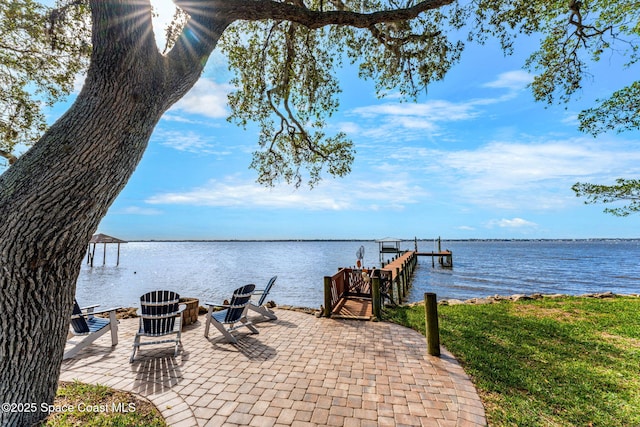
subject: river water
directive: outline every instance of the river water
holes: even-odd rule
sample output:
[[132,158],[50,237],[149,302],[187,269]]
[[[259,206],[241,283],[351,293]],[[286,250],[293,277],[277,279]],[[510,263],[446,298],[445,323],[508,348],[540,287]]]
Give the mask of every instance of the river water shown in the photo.
[[[162,289],[176,290],[181,296],[195,297],[204,302],[220,303],[231,296],[233,289],[248,283],[263,287],[271,276],[277,275],[278,279],[269,297],[278,304],[318,308],[323,302],[323,277],[332,275],[341,267],[355,265],[359,246],[365,247],[364,265],[370,267],[379,266],[378,244],[373,241],[235,241],[231,242],[130,242],[121,246],[120,265],[116,266],[116,245],[107,245],[106,264],[102,266],[103,246],[97,246],[94,267],[83,264],[77,284],[76,295],[80,305],[99,303],[103,306],[139,307],[139,296],[151,290]],[[431,257],[420,257],[408,301],[422,300],[424,292],[436,292],[438,299],[464,299],[497,295],[544,293],[579,294],[610,291],[623,294],[640,293],[640,240],[617,240],[551,241],[442,241],[442,248],[453,251],[453,269],[432,268]],[[418,241],[419,251],[433,251],[434,242]],[[401,249],[414,249],[414,241],[402,242]]]

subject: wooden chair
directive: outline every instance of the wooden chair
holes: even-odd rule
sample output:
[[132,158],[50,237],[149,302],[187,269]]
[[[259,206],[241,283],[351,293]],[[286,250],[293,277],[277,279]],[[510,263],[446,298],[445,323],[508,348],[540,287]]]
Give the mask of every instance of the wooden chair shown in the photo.
[[265,305],[268,295],[278,276],[273,276],[269,281],[264,290],[255,290],[253,296],[261,296],[256,303],[250,300],[250,304],[248,305],[248,309],[256,312],[268,320],[277,320],[277,316],[275,314],[270,308]]
[[[143,345],[148,345],[168,343],[175,343],[174,357],[178,355],[178,349],[181,343],[182,312],[186,309],[186,304],[179,304],[179,294],[171,291],[160,290],[150,292],[145,294],[140,297],[140,318],[139,329],[135,336],[132,354],[130,358],[130,364],[134,361],[135,355],[138,348]],[[163,337],[175,334],[175,338],[164,339],[147,342],[141,342],[141,337],[151,337],[156,338]]]
[[[235,290],[229,305],[221,305],[210,303],[205,303],[209,308],[207,316],[207,320],[205,328],[204,336],[208,338],[210,324],[213,324],[225,337],[230,343],[237,343],[237,339],[230,332],[245,326],[255,334],[260,333],[247,318],[246,314],[251,297],[255,289],[255,285],[249,284]],[[220,311],[213,311],[213,307],[225,307],[225,309]]]
[[[67,359],[72,357],[80,351],[88,346],[108,331],[111,331],[112,346],[118,345],[118,322],[116,319],[116,312],[117,308],[112,308],[104,310],[94,310],[100,305],[94,305],[86,307],[80,308],[77,302],[74,299],[74,306],[70,322],[71,330],[74,336],[83,338],[77,341],[70,340],[66,343],[73,345],[70,349],[64,352],[63,359]],[[109,318],[94,317],[95,314],[109,313]]]

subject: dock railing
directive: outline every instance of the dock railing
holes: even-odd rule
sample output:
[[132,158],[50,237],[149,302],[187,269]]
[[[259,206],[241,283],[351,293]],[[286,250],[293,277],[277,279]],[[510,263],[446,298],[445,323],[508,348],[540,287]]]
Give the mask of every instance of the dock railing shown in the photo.
[[343,297],[348,280],[347,275],[350,273],[345,269],[340,269],[337,273],[332,276],[324,276],[324,296],[325,302],[323,315],[326,317],[331,317],[332,309],[338,304],[339,300]]
[[401,304],[403,299],[408,295],[410,281],[417,259],[415,252],[407,252],[395,258],[384,267],[370,269],[342,268],[332,276],[324,276],[324,310],[322,314],[326,317],[331,317],[335,308],[339,305],[342,299],[357,298],[371,301],[373,317],[380,318],[385,298],[392,304]]
[[326,276],[324,279],[324,290],[325,298],[324,311],[323,316],[330,317],[334,308],[336,307],[342,298],[355,297],[371,297],[371,284],[364,278],[362,269],[348,268],[341,268],[337,273],[332,276]]

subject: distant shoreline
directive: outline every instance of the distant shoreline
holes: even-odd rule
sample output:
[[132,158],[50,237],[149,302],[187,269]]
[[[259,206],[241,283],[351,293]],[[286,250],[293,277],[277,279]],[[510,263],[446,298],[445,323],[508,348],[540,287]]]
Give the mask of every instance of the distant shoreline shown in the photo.
[[[284,242],[282,243],[291,242],[374,242],[378,239],[295,239],[290,239],[143,239],[129,240],[126,242],[135,243],[182,243],[187,242],[200,243],[213,242],[211,243],[260,242],[272,243]],[[618,241],[640,241],[640,237],[634,238],[578,238],[574,239],[568,238],[532,238],[528,239],[522,238],[516,238],[510,239],[506,238],[496,239],[498,238],[479,239],[440,239],[444,242],[595,242]],[[417,239],[418,242],[432,242],[437,239]],[[397,239],[403,242],[414,242],[416,239]]]

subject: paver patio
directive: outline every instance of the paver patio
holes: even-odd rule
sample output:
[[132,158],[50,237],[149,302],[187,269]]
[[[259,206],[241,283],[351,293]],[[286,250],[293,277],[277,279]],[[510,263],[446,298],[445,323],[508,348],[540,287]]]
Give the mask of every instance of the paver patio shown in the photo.
[[177,357],[173,357],[173,345],[143,346],[132,365],[128,363],[138,319],[121,320],[119,326],[119,344],[112,349],[108,333],[73,358],[63,362],[60,380],[102,384],[144,396],[156,405],[171,427],[214,426],[421,426],[486,426],[483,406],[472,383],[452,355],[443,349],[441,358],[427,356],[425,337],[412,330],[392,323],[327,319],[289,310],[275,310],[279,320],[257,324],[260,334],[250,335],[245,327],[238,331],[238,344],[227,344],[213,328],[208,339],[203,336],[205,317],[200,315],[199,321],[184,328],[182,337],[183,349]]

